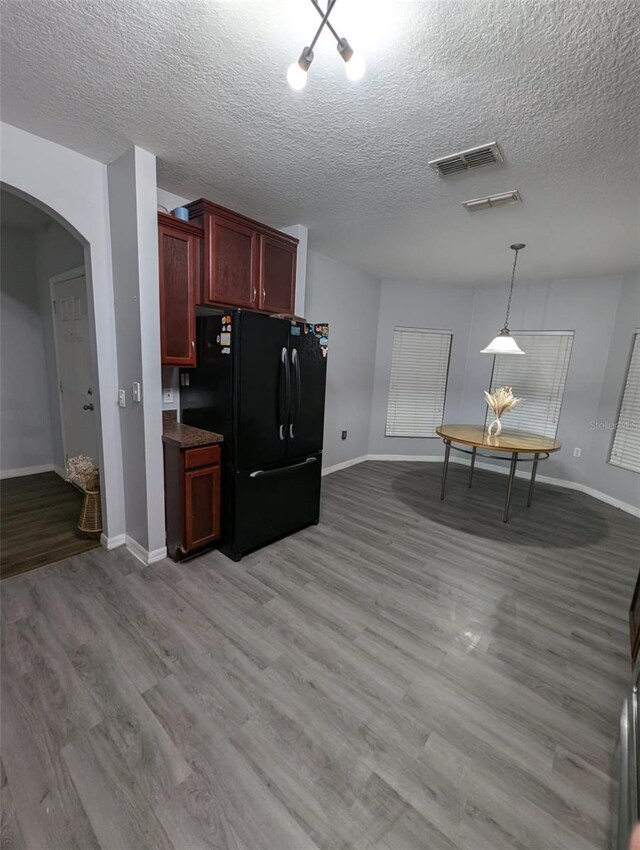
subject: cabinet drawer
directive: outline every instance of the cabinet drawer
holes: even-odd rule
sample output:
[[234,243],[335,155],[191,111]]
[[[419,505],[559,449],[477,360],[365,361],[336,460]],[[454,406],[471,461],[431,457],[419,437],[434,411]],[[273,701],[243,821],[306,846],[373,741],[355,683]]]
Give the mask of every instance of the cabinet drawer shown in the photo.
[[219,464],[220,460],[220,446],[214,445],[198,448],[193,448],[185,450],[185,469],[191,469],[209,465]]

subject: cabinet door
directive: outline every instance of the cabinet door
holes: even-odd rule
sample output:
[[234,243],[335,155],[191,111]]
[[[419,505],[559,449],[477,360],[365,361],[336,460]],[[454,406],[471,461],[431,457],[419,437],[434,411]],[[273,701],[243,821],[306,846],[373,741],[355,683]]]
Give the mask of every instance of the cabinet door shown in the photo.
[[277,236],[262,234],[260,238],[260,309],[266,312],[291,314],[294,310],[295,301],[296,247],[287,240],[280,240]]
[[640,652],[640,573],[639,573],[629,612],[630,637],[632,661],[634,663]]
[[159,272],[161,331],[161,357],[163,365],[188,366],[195,366],[195,292],[198,281],[200,243],[199,237],[173,228],[169,225],[159,225]]
[[204,302],[217,303],[230,306],[257,307],[258,303],[257,284],[256,251],[258,236],[257,232],[240,221],[209,213],[206,217],[205,234],[205,275],[203,291]]
[[220,466],[215,466],[186,471],[184,476],[185,490],[185,550],[190,551],[216,539],[220,536]]

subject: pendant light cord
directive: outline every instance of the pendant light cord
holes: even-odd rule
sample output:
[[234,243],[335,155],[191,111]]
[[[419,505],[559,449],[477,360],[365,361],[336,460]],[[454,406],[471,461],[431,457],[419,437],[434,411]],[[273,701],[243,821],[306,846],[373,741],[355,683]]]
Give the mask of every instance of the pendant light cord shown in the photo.
[[519,248],[514,248],[515,253],[513,266],[512,271],[510,289],[506,312],[505,321],[503,328],[503,331],[508,331],[508,323],[513,292],[516,268],[518,257]]

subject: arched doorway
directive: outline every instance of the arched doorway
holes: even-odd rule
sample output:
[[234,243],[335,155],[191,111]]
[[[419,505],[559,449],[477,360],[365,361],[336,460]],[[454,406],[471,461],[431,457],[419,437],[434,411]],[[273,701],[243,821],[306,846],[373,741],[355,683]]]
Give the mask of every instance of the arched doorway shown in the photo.
[[84,244],[48,214],[25,199],[3,189],[0,193],[0,252],[2,267],[0,278],[2,356],[0,362],[0,491],[3,521],[0,575],[7,577],[84,552],[99,545],[100,518],[94,509],[90,528],[85,516],[84,529],[97,532],[91,537],[77,528],[83,502],[80,479],[74,487],[66,480],[70,458],[90,458],[92,465],[99,468],[97,418],[98,380],[94,341],[89,316]]
[[[96,215],[96,197],[89,196],[86,201],[69,207],[68,198],[60,193],[59,179],[49,180],[46,174],[24,174],[16,173],[14,182],[9,182],[5,159],[3,163],[3,180],[0,184],[0,189],[28,204],[37,212],[51,220],[79,245],[80,262],[75,266],[75,272],[84,271],[88,338],[89,373],[93,379],[84,390],[91,390],[91,396],[86,403],[93,405],[97,459],[100,470],[103,525],[104,532],[101,541],[108,549],[124,543],[124,523],[121,444],[117,407],[114,402],[117,397],[117,367],[108,227],[108,216],[105,212],[106,201]],[[39,197],[20,187],[33,183],[30,189],[38,188]],[[60,208],[73,213],[67,218],[56,209],[59,194]]]

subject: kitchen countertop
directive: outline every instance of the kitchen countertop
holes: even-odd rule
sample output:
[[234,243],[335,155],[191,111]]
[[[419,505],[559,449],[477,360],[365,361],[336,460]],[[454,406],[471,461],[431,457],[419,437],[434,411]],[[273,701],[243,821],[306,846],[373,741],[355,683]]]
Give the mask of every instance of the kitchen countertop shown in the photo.
[[179,423],[172,417],[166,415],[173,412],[166,411],[163,416],[163,442],[174,444],[182,448],[189,448],[206,446],[216,444],[223,442],[223,436],[219,434],[191,426]]

